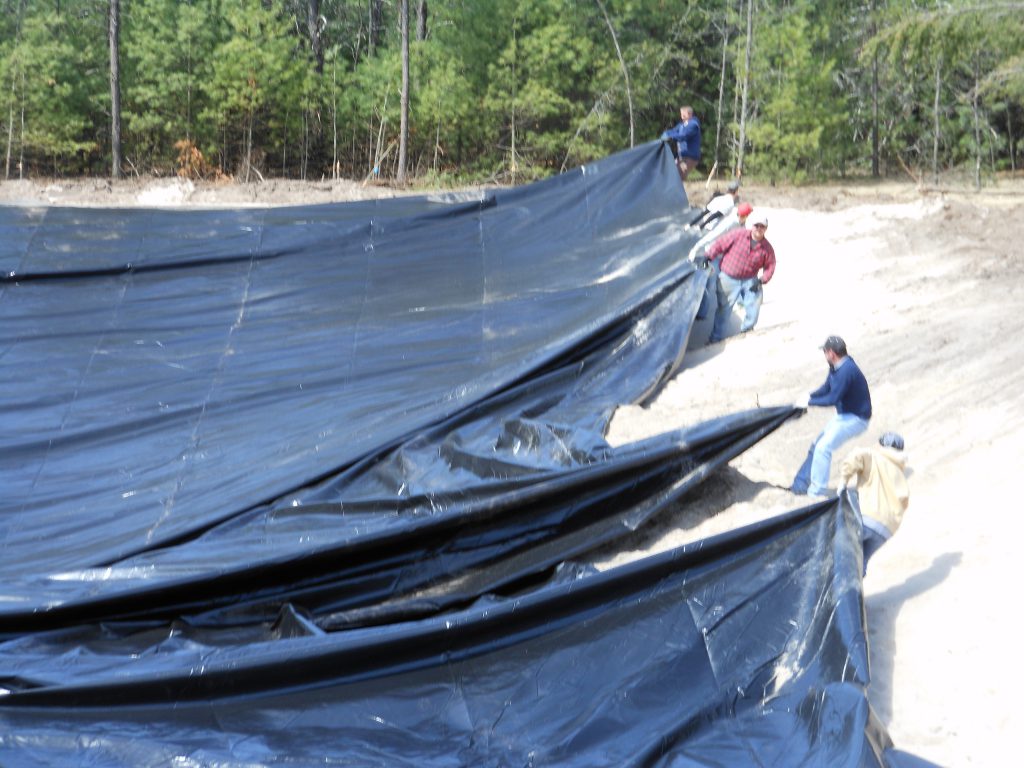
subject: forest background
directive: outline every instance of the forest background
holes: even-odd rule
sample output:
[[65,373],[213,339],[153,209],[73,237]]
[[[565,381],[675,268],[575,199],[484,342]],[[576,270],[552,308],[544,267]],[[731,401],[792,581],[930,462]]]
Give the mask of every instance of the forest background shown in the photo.
[[899,175],[924,183],[952,173],[979,186],[1019,167],[1019,137],[1024,128],[1024,2],[877,0],[0,0],[0,119],[5,179],[51,176],[180,175],[250,181],[265,178],[376,178],[424,186],[522,182],[546,176],[653,138],[677,121],[680,104],[691,104],[704,125],[704,154],[699,173],[724,178],[746,174],[770,183]]

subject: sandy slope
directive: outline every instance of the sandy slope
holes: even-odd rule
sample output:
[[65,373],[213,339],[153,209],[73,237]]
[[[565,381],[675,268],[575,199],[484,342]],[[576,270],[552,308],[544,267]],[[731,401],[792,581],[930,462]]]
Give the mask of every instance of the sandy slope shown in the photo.
[[[997,766],[1016,762],[1021,674],[1016,651],[1021,526],[1016,491],[1024,450],[1024,387],[1018,378],[1024,365],[1024,258],[1024,196],[1016,195],[904,194],[878,203],[847,195],[838,209],[821,191],[787,196],[760,189],[747,195],[771,215],[768,235],[779,255],[779,271],[767,287],[759,325],[753,333],[705,348],[701,344],[709,329],[698,325],[684,368],[649,409],[623,408],[616,414],[609,437],[618,443],[741,408],[790,402],[824,380],[826,366],[818,346],[832,332],[842,335],[871,383],[875,414],[868,433],[838,453],[892,428],[903,433],[912,462],[911,506],[901,531],[873,560],[865,581],[873,679],[869,698],[898,747],[945,766]],[[810,443],[831,412],[814,408],[738,458],[657,532],[638,538],[637,547],[656,550],[799,505],[799,498],[775,486],[788,486]],[[779,206],[810,201],[819,211]]]
[[[844,336],[872,386],[875,415],[864,443],[889,428],[904,433],[913,468],[911,507],[901,531],[874,559],[865,582],[873,671],[871,700],[898,747],[945,766],[992,766],[1014,764],[1021,717],[1014,701],[1022,688],[1016,646],[1021,527],[1016,495],[1024,452],[1024,389],[1017,377],[1024,364],[1024,258],[1024,187],[1019,180],[979,194],[963,191],[923,192],[908,185],[743,190],[747,199],[770,212],[769,237],[780,256],[776,278],[767,286],[760,324],[754,332],[705,349],[707,322],[697,327],[684,368],[649,408],[623,407],[614,418],[608,439],[616,444],[751,406],[791,402],[823,381],[827,369],[818,347],[829,333]],[[785,491],[810,442],[830,415],[814,408],[804,418],[789,423],[713,477],[702,491],[631,543],[631,551],[606,553],[606,565],[799,506],[800,500]],[[390,190],[343,182],[211,186],[159,181],[100,182],[0,182],[0,202],[29,204],[187,206],[298,204],[393,195]],[[691,200],[705,199],[704,185],[690,186]]]

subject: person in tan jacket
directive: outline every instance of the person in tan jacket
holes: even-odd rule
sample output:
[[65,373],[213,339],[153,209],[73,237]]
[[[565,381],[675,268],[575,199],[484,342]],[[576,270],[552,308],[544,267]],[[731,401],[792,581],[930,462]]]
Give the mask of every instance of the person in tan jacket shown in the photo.
[[909,487],[907,479],[907,458],[904,452],[904,440],[898,433],[886,432],[881,436],[878,447],[860,448],[852,450],[841,463],[840,476],[841,485],[857,491],[862,519],[863,568],[866,574],[868,559],[898,530],[909,503]]

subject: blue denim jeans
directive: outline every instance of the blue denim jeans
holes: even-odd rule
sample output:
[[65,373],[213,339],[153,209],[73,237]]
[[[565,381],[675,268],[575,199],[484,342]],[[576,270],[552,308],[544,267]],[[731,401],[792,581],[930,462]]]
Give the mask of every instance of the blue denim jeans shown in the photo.
[[888,541],[885,537],[873,529],[863,526],[862,531],[863,567],[863,575],[866,575],[868,560]]
[[812,444],[807,456],[794,479],[791,490],[798,494],[826,495],[831,466],[832,453],[844,443],[866,431],[869,422],[852,414],[836,414],[828,423]]
[[717,290],[719,279],[719,261],[712,261],[709,266],[709,274],[707,282],[696,316],[696,320],[703,320],[712,308]]
[[724,338],[726,328],[734,303],[741,302],[745,314],[741,327],[741,332],[749,331],[756,325],[763,298],[762,287],[759,278],[755,277],[742,280],[738,280],[722,272],[719,276],[717,288],[717,297],[718,305],[715,315],[710,341],[716,342]]

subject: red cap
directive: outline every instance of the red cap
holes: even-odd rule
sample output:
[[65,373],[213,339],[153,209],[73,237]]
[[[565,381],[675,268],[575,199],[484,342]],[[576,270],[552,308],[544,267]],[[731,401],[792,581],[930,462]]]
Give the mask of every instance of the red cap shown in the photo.
[[752,206],[748,203],[743,202],[737,208],[737,213],[738,217],[744,217],[749,215],[753,210]]

